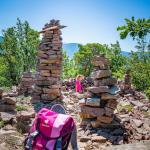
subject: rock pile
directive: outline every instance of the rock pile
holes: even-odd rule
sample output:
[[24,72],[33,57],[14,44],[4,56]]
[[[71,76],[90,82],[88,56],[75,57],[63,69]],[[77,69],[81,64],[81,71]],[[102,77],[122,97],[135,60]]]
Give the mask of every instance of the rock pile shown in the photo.
[[15,111],[16,105],[16,98],[14,97],[10,97],[6,95],[7,96],[3,96],[3,90],[0,89],[0,112],[6,112],[11,111]]
[[124,77],[124,89],[126,90],[131,89],[131,79],[130,70],[127,70],[127,71]]
[[79,113],[82,119],[81,125],[84,125],[88,123],[94,127],[98,127],[102,125],[103,124],[108,124],[112,122],[113,118],[113,112],[117,105],[116,96],[117,87],[114,85],[118,82],[117,81],[115,78],[111,77],[111,71],[108,69],[109,65],[109,60],[104,57],[104,55],[99,55],[101,56],[94,56],[92,63],[93,63],[94,67],[94,71],[92,77],[93,75],[94,81],[94,86],[87,88],[88,93],[87,94],[87,98],[81,99],[79,103],[81,107],[79,108],[81,109]]
[[124,76],[124,80],[119,82],[118,85],[119,83],[120,90],[120,94],[125,94],[132,93],[133,94],[135,89],[132,87],[131,82],[131,77],[130,70],[127,70]]
[[0,89],[0,100],[2,97],[3,91],[4,90]]
[[61,30],[59,30],[65,26],[61,26],[58,20],[51,20],[49,24],[46,24],[42,31],[40,33],[44,34],[43,35],[43,38],[41,44],[39,45],[38,56],[38,60],[37,69],[38,73],[36,75],[35,80],[35,84],[33,90],[33,92],[32,103],[41,102],[50,102],[56,100],[60,101],[61,97],[61,83],[60,85],[61,67],[63,54],[62,53],[62,45]]
[[28,133],[31,127],[33,120],[35,116],[35,112],[31,110],[29,112],[25,111],[23,111],[19,112],[17,116],[16,115],[17,123],[17,129],[22,129],[20,130],[24,133]]
[[32,87],[34,83],[34,76],[32,72],[24,72],[21,78],[21,79],[18,89],[18,94],[20,95],[24,94],[23,95],[27,96],[32,94]]

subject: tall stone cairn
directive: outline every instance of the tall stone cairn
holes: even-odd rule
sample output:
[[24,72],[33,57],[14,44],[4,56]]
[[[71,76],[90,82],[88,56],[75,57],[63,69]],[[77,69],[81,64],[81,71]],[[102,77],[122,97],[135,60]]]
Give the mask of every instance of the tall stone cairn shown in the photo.
[[64,28],[66,26],[61,26],[59,22],[59,20],[51,20],[50,23],[46,24],[45,25],[43,29],[40,33],[44,34],[41,42],[39,46],[38,54],[37,73],[35,76],[35,84],[33,88],[33,92],[32,103],[42,102],[45,103],[49,103],[56,100],[59,101],[61,100],[61,85],[60,80],[62,68],[62,60],[63,56],[62,51],[62,41],[61,34],[62,34],[60,29]]
[[106,125],[111,123],[113,119],[114,115],[114,111],[117,105],[117,100],[116,102],[117,96],[116,98],[117,86],[115,85],[117,82],[117,80],[110,75],[112,75],[110,70],[109,69],[109,64],[110,64],[109,60],[104,57],[104,55],[100,55],[98,56],[94,56],[92,62],[94,66],[94,70],[92,75],[94,80],[94,86],[87,88],[87,98],[81,99],[79,103],[80,105],[80,110],[79,114],[82,119],[81,125],[90,125],[95,128],[98,127],[100,127],[102,125]]

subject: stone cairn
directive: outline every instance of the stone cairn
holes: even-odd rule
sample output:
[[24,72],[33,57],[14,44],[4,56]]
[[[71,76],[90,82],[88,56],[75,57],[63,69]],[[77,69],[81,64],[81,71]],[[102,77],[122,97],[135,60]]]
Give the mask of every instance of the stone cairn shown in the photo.
[[24,72],[22,75],[20,83],[18,87],[18,94],[20,95],[24,94],[23,95],[27,96],[32,94],[32,87],[34,83],[34,76],[32,72]]
[[61,34],[62,34],[60,29],[64,28],[66,26],[61,26],[59,22],[59,20],[51,20],[49,24],[46,24],[42,31],[40,33],[44,34],[41,42],[39,46],[38,55],[37,73],[35,76],[35,86],[34,84],[33,92],[32,103],[42,102],[45,103],[49,103],[53,101],[60,101],[61,99],[61,86],[60,79],[62,68],[61,69],[62,64],[62,60],[63,56],[62,51],[62,41]]
[[129,70],[127,70],[124,76],[124,80],[119,82],[118,84],[119,84],[120,89],[119,93],[122,97],[124,94],[133,94],[134,96],[135,92],[135,89],[132,87],[131,82],[131,71]]
[[118,90],[116,85],[117,81],[115,78],[111,77],[111,72],[109,69],[109,60],[104,57],[104,55],[99,55],[101,56],[94,56],[92,62],[94,66],[94,70],[92,75],[93,77],[94,82],[94,86],[87,88],[87,97],[80,100],[79,105],[80,103],[80,110],[79,114],[82,119],[81,125],[90,125],[95,128],[98,127],[100,127],[102,125],[106,125],[111,123],[113,119],[113,112],[117,105],[117,103],[116,98],[117,100],[116,94],[117,90]]
[[127,70],[125,75],[124,78],[124,90],[128,90],[131,89],[131,79],[130,70]]
[[3,95],[3,91],[4,90],[0,89],[0,112],[11,112],[15,111],[16,107],[16,98],[15,97],[11,97],[8,95]]

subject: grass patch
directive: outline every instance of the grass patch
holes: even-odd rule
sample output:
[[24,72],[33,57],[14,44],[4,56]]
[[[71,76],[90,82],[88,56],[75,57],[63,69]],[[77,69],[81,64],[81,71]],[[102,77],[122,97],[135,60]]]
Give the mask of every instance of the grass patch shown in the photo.
[[31,96],[26,97],[23,95],[19,95],[21,96],[16,97],[17,102],[24,101],[30,101],[31,100]]
[[147,111],[141,110],[143,111],[141,111],[145,118],[146,117],[150,117],[150,113]]
[[6,123],[6,122],[2,120],[1,122],[0,120],[0,128],[4,127]]
[[11,91],[11,87],[0,87],[4,92],[8,92]]
[[121,104],[118,108],[119,111],[126,110],[129,112],[131,112],[133,110],[133,106],[131,105],[127,105],[123,106]]
[[16,108],[17,111],[24,111],[28,110],[28,107],[26,106],[21,105],[17,105]]

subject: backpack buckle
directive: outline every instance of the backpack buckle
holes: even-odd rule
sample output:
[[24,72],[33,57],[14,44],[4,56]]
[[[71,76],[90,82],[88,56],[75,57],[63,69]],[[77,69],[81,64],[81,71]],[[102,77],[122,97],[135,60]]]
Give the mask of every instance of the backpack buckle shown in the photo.
[[32,144],[34,139],[39,133],[37,130],[35,131],[29,135],[29,136],[27,140],[27,144],[26,142],[25,148],[29,150],[32,150]]

